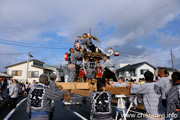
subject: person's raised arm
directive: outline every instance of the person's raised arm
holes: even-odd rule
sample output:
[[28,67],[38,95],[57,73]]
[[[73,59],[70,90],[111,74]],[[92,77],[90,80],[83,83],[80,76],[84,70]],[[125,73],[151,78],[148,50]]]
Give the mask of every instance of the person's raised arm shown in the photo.
[[[63,97],[65,93],[65,91],[64,90],[58,91],[55,89],[51,89],[47,88],[46,91],[47,98],[53,100],[61,100]],[[58,87],[59,89],[61,88],[59,87]]]
[[131,84],[130,87],[130,93],[139,94],[144,94],[148,93],[147,84],[137,84],[139,85],[135,84]]

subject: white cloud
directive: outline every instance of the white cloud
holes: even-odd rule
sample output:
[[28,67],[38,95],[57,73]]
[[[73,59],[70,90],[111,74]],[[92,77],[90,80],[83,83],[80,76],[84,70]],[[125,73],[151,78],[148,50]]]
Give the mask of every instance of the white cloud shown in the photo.
[[[21,40],[37,37],[41,33],[45,31],[56,30],[62,30],[69,31],[69,36],[75,36],[83,32],[88,32],[89,28],[96,28],[96,25],[101,22],[105,23],[107,27],[112,24],[114,25],[116,30],[115,32],[119,34],[126,31],[130,29],[135,30],[140,27],[144,28],[143,30],[149,29],[153,29],[161,25],[161,23],[167,23],[174,15],[179,12],[174,12],[178,5],[174,2],[163,9],[163,11],[159,11],[148,17],[152,19],[146,19],[137,24],[133,25],[132,27],[128,27],[128,25],[133,23],[143,17],[146,12],[151,11],[152,8],[156,8],[155,5],[160,2],[155,0],[148,1],[150,2],[144,1],[136,0],[130,8],[126,9],[130,4],[131,6],[132,1],[110,1],[106,0],[100,1],[102,0],[96,1],[88,1],[85,5],[83,0],[71,1],[60,1],[56,0],[50,1],[45,0],[34,1],[36,0],[29,1],[19,0],[11,1],[7,1],[2,3],[0,9],[0,14],[1,18],[0,23],[1,27],[4,31],[5,34],[11,32],[12,36],[17,36]],[[26,37],[22,37],[23,33]],[[162,2],[161,6],[162,5],[166,2]],[[122,31],[123,27],[125,31]],[[168,18],[165,17],[168,16]]]
[[68,33],[67,31],[58,31],[57,34],[58,36],[67,37]]
[[[149,50],[153,48],[150,46],[144,46],[139,43],[141,37],[148,37],[154,34],[158,36],[158,41],[156,43],[160,45],[159,52],[162,54],[166,54],[160,49],[169,46],[173,47],[174,43],[179,44],[179,36],[171,36],[158,33],[156,30],[163,27],[170,21],[174,19],[180,12],[180,0],[165,0],[167,1],[161,0],[162,1],[152,0],[145,1],[139,0],[123,0],[125,1],[115,0],[112,1],[108,0],[90,0],[86,1],[82,0],[39,0],[23,1],[25,0],[6,0],[0,2],[0,38],[9,40],[18,41],[25,41],[32,42],[37,41],[48,42],[54,40],[50,37],[45,38],[44,37],[42,41],[41,35],[42,33],[51,32],[55,32],[58,36],[67,38],[71,42],[75,40],[77,35],[80,35],[85,32],[89,32],[89,28],[92,28],[92,33],[101,39],[102,37],[100,46],[104,48],[112,46],[118,46],[125,49],[121,51],[128,51],[128,49],[132,49],[128,52],[136,53],[140,56],[135,58],[129,58],[125,57],[119,61],[127,61],[131,62],[142,61],[149,60],[141,57],[143,56],[141,55],[148,56]],[[107,29],[111,28],[112,26],[113,28],[112,34],[105,35],[100,33],[106,33]],[[157,60],[151,60],[151,63],[158,64]],[[156,48],[150,52],[156,52],[158,48]],[[168,39],[171,39],[171,44],[168,44]]]
[[163,34],[158,34],[158,36],[157,43],[160,44],[163,49],[167,49],[174,48],[175,45],[176,47],[180,45],[180,39],[179,41],[180,37],[180,36],[173,35]]

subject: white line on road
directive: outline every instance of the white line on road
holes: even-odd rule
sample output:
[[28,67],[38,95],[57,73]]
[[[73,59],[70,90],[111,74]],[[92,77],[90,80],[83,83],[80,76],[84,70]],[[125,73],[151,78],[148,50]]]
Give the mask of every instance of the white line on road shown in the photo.
[[8,120],[14,112],[16,108],[19,108],[18,107],[19,105],[27,99],[28,98],[25,98],[19,102],[16,106],[17,107],[13,109],[12,109],[4,119],[4,120]]
[[16,106],[16,108],[23,102],[28,98],[25,98],[19,102]]
[[76,112],[72,112],[75,114],[83,120],[89,120],[87,119],[78,113]]
[[13,113],[14,113],[15,109],[16,108],[12,109],[9,113],[4,119],[4,120],[8,120]]

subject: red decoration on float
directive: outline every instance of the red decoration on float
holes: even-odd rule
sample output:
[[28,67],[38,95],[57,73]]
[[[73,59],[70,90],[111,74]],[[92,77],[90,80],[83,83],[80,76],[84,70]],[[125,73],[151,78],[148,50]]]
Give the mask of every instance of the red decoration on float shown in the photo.
[[113,56],[119,56],[119,53],[117,52],[113,54],[115,55]]
[[68,58],[68,53],[65,53],[64,56],[64,58],[67,62]]

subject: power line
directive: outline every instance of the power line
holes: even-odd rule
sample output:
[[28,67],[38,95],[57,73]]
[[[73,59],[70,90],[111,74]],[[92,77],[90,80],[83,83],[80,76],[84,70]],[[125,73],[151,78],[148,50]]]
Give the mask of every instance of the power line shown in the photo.
[[131,58],[139,58],[144,59],[142,58],[147,59],[152,59],[156,60],[157,59],[161,59],[162,57],[155,58],[151,57],[143,56],[137,56],[125,55],[120,54],[119,56],[123,56]]
[[[139,54],[133,54],[125,52],[118,52],[121,54],[126,54],[136,56],[136,55],[139,56]],[[167,58],[168,56],[169,55],[165,56],[166,55],[162,56],[157,56],[163,58]]]
[[37,58],[37,55],[35,58],[33,55],[34,58],[39,60],[47,59],[47,58],[52,60],[53,59],[60,60],[61,61],[65,61],[64,58],[56,58],[59,56],[57,55],[53,57],[52,56],[46,57],[48,56],[41,56],[41,57],[42,58],[38,59],[39,57]]
[[[8,40],[0,39],[0,41],[9,42],[22,44],[29,45],[34,45],[32,46],[36,45],[38,44],[34,44],[30,43],[32,44],[23,42],[12,41]],[[69,45],[57,46],[52,46],[46,45],[42,45],[40,46],[51,47],[64,47]]]
[[157,59],[159,58],[155,58],[143,56],[137,56],[125,55],[120,54],[120,56],[124,56],[134,58],[140,58],[153,59]]
[[[137,22],[135,22],[130,24],[122,28],[120,32],[119,32],[120,34],[123,30],[123,32],[129,31],[127,30],[131,27],[128,26],[131,26],[135,24],[136,24],[149,16],[158,10],[164,7],[169,4],[172,0],[170,0],[170,1],[161,6],[157,8],[153,7],[148,14],[145,13],[140,19],[134,20],[132,20]],[[158,6],[162,3],[160,1],[159,4],[155,5]],[[155,9],[155,10],[152,9],[156,8]],[[174,0],[174,1],[175,1],[176,0]],[[126,30],[127,31],[125,31],[125,30]]]
[[26,53],[7,53],[5,54],[0,54],[1,55],[15,55],[24,54],[28,54]]
[[[117,52],[121,54],[129,55],[136,56],[141,56],[138,54],[132,53],[119,51],[118,50],[114,50],[114,52]],[[158,54],[158,57],[165,58],[166,58],[170,55],[161,55],[159,56]],[[151,55],[153,56],[152,53]],[[106,47],[106,49],[107,49],[107,48]],[[149,55],[150,57],[150,54]]]
[[[151,15],[151,14],[155,12],[161,8],[162,8],[170,3],[172,0],[171,0],[163,5],[159,7],[158,8],[157,6],[159,6],[162,2],[163,0],[162,1],[157,4],[157,5],[151,9],[147,12],[150,12],[148,14],[146,13],[143,15],[142,15],[141,19],[137,20],[139,19],[132,20],[135,21],[137,22],[135,22],[125,26],[121,29],[119,33],[123,32],[121,31],[125,32],[129,29],[127,28],[131,28],[129,26],[133,25],[137,23]],[[155,8],[155,10],[153,10],[154,8]],[[157,8],[156,9],[155,7],[157,7]],[[125,29],[126,31],[124,31]],[[152,12],[151,13],[151,11],[152,11]],[[103,29],[103,31],[104,31],[104,30]],[[101,34],[102,34],[102,33],[101,32]]]
[[[124,9],[120,12],[119,13],[119,14],[112,19],[110,21],[112,22],[110,22],[105,26],[102,28],[104,32],[106,28],[106,26],[111,25],[109,24],[113,22],[112,21],[114,21],[116,19],[128,9],[134,4],[136,0],[135,0],[131,3]],[[102,34],[102,32],[100,33],[98,33],[97,36]]]
[[124,9],[116,16],[112,19],[111,18],[111,22],[118,18],[118,17],[128,9],[134,4],[136,0],[135,0]]
[[55,48],[50,47],[46,47],[36,46],[28,45],[24,45],[13,43],[8,43],[0,42],[2,44],[12,45],[15,46],[28,47],[35,48],[48,49],[69,49],[67,48],[61,48],[59,47],[60,48],[53,47]]

